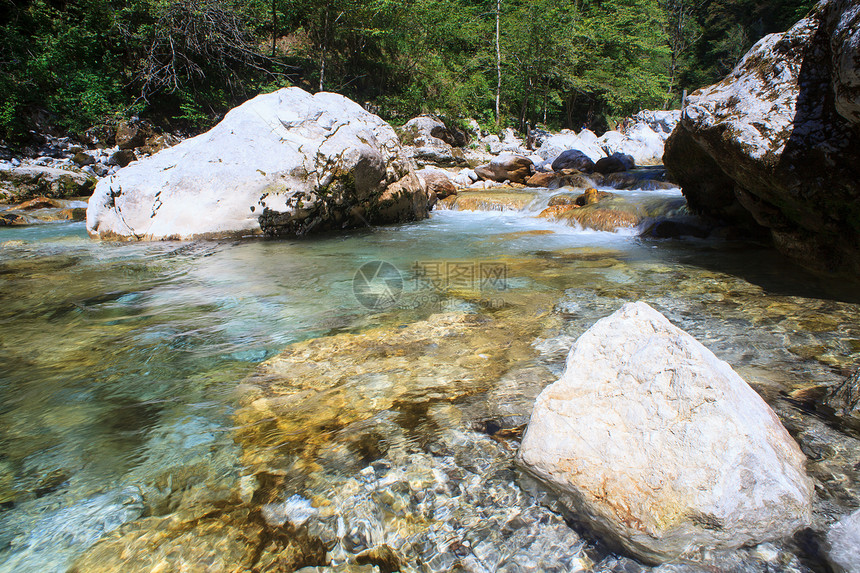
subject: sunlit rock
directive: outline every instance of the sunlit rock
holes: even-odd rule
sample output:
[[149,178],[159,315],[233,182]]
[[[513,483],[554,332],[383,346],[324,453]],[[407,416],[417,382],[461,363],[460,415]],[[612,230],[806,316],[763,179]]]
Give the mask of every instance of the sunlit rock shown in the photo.
[[546,139],[536,153],[544,159],[551,161],[555,159],[565,151],[570,150],[577,150],[585,154],[591,161],[595,162],[606,155],[593,133],[585,130],[579,135],[569,131],[554,135]]
[[435,169],[426,168],[416,172],[418,177],[425,186],[431,203],[435,203],[435,199],[441,199],[457,193],[457,188],[447,172]]
[[664,151],[663,139],[645,123],[634,123],[622,133],[615,131],[607,131],[597,142],[604,152],[610,155],[619,153],[631,156],[637,164],[644,165],[659,163]]
[[287,88],[261,95],[230,111],[222,122],[208,132],[132,164],[99,182],[88,206],[87,225],[90,235],[105,238],[156,239],[258,234],[293,235],[326,230],[419,219],[427,217],[427,197],[415,175],[412,165],[391,126],[343,96],[325,92],[312,95],[297,88]]
[[786,33],[769,35],[757,42],[725,80],[692,93],[679,123],[666,145],[665,164],[694,209],[742,226],[764,228],[769,232],[777,248],[805,265],[819,269],[855,273],[860,269],[860,190],[857,167],[860,163],[860,45],[858,41],[859,8],[853,0],[824,0]]
[[516,155],[502,155],[495,158],[488,164],[476,167],[474,171],[481,179],[493,181],[502,183],[507,181],[515,183],[525,183],[534,171],[534,166],[532,162],[529,158]]
[[664,141],[668,138],[680,119],[681,114],[681,110],[644,110],[637,113],[630,118],[634,124],[645,124]]
[[629,303],[609,317],[599,321],[577,340],[568,356],[565,374],[538,396],[519,454],[524,467],[553,487],[574,513],[642,559],[654,562],[690,557],[703,550],[738,547],[787,536],[810,521],[813,486],[804,469],[805,457],[769,407],[728,365],[645,303]]
[[832,526],[827,535],[827,539],[831,547],[829,553],[831,560],[849,573],[860,573],[860,509],[853,513],[844,517],[838,522]]

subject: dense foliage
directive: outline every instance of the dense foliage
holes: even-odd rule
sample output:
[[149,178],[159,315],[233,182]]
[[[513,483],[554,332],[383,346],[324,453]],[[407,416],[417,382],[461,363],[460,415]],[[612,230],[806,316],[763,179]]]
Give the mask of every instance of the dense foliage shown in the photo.
[[[588,125],[598,129],[637,109],[678,106],[681,91],[712,83],[727,73],[753,42],[765,34],[786,29],[812,6],[808,0],[394,0],[0,0],[0,138],[17,142],[35,125],[47,123],[74,132],[130,115],[144,116],[163,126],[199,129],[212,123],[228,108],[259,92],[286,85],[340,92],[370,107],[394,122],[430,110],[453,118],[474,117],[486,125],[537,122],[556,127]],[[497,17],[501,63],[500,119],[495,117]]]

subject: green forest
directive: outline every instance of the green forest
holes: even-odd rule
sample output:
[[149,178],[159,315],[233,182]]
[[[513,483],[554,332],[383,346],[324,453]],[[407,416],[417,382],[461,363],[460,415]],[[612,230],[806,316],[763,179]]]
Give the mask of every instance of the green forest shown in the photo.
[[41,0],[0,0],[0,138],[11,144],[25,140],[29,131],[45,126],[73,134],[136,115],[164,128],[196,132],[217,122],[228,109],[256,94],[286,86],[337,92],[354,99],[395,124],[425,111],[456,119],[474,117],[484,126],[542,124],[552,128],[588,126],[599,131],[637,110],[677,107],[684,89],[693,90],[722,78],[761,35],[787,29],[812,6],[812,0]]

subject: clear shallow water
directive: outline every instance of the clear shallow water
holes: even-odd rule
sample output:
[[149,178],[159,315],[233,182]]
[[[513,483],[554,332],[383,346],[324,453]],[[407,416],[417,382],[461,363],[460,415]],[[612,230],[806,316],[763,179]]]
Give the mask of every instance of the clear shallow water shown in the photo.
[[[795,388],[838,381],[860,358],[860,287],[809,276],[770,251],[750,244],[700,240],[648,241],[629,233],[583,231],[514,213],[441,211],[424,222],[299,241],[241,241],[139,244],[90,242],[81,224],[57,224],[0,231],[0,571],[63,571],[95,541],[158,517],[202,511],[237,495],[258,504],[324,498],[348,520],[359,473],[374,462],[378,479],[415,481],[412,471],[460,472],[445,500],[416,512],[446,512],[453,516],[425,520],[421,534],[445,526],[475,547],[481,537],[467,524],[512,502],[502,496],[512,475],[513,443],[487,439],[487,426],[515,426],[523,422],[537,391],[559,374],[565,353],[578,334],[628,300],[646,300],[725,359],[773,403],[793,432],[809,436],[810,449],[825,435],[849,449],[855,438],[801,412],[783,397]],[[260,362],[274,359],[289,346],[319,362],[336,355],[328,375],[296,376],[292,388],[312,381],[320,399],[298,397],[303,415],[278,419],[252,413],[246,388],[261,376]],[[821,522],[860,503],[857,476],[848,453],[816,453],[827,499],[818,505]],[[362,306],[353,293],[354,274],[363,264],[383,259],[400,271],[403,289],[394,308],[372,310]],[[520,504],[531,519],[552,522],[555,539],[543,539],[538,531],[508,551],[532,558],[572,535],[555,512],[541,509],[520,480]],[[349,541],[322,517],[313,532],[338,559],[345,560],[373,545]],[[430,551],[423,536],[405,551],[432,570],[445,567],[448,544]],[[581,540],[575,567],[592,568],[606,554]],[[437,313],[486,317],[488,326],[466,327],[432,318]],[[439,337],[438,356],[409,352],[424,331]],[[357,520],[383,530],[387,545],[397,546],[397,522]],[[493,493],[469,499],[468,482],[479,478]],[[292,390],[274,383],[254,389],[266,399]],[[677,198],[677,192],[660,192],[630,199]],[[403,349],[376,357],[387,340]],[[496,275],[482,285],[482,264]],[[382,373],[396,368],[400,375],[384,381]],[[107,552],[92,559],[112,563]],[[449,380],[466,380],[452,390]],[[463,342],[445,346],[445,337]]]

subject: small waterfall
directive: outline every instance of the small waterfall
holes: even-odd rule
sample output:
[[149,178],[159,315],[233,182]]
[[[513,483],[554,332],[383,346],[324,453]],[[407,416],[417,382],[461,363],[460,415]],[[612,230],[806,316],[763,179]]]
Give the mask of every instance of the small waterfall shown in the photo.
[[[588,187],[574,186],[565,186],[557,188],[516,188],[502,187],[484,190],[463,190],[457,195],[440,202],[437,208],[458,211],[480,211],[518,213],[523,216],[543,219],[550,223],[566,224],[573,227],[601,231],[633,230],[637,232],[646,232],[666,221],[673,221],[673,225],[667,226],[653,236],[707,235],[704,225],[688,211],[686,202],[679,188],[665,188],[649,190],[637,189],[629,190],[603,185],[590,187],[597,192],[586,197]],[[588,182],[586,177],[582,175],[583,183]]]

